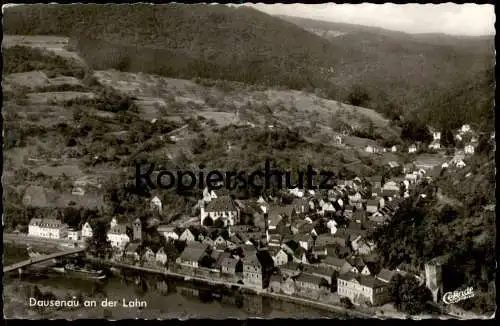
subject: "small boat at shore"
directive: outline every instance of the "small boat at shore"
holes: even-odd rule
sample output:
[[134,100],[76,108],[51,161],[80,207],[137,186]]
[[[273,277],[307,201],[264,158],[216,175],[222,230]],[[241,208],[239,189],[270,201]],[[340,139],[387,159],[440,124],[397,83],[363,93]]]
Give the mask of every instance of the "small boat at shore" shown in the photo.
[[73,264],[67,264],[63,267],[53,267],[52,269],[57,272],[60,273],[66,274],[70,276],[79,277],[83,278],[88,279],[100,280],[106,278],[106,276],[103,272],[102,270],[96,270],[88,268],[83,267],[79,267]]

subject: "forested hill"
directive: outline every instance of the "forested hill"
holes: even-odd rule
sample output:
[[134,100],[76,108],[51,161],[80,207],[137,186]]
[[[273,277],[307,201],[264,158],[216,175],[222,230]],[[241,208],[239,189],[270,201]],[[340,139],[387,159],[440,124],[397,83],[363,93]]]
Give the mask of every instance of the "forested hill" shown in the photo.
[[[449,257],[448,266],[453,266],[444,275],[446,286],[445,292],[472,285],[476,294],[475,299],[461,302],[466,309],[472,309],[481,313],[495,311],[495,283],[496,257],[495,253],[496,233],[495,209],[496,205],[495,190],[495,154],[489,148],[483,152],[467,160],[467,167],[459,171],[453,170],[443,170],[440,176],[429,185],[423,185],[414,197],[407,201],[405,206],[397,213],[388,225],[376,231],[373,237],[381,254],[384,264],[393,267],[421,270],[427,261],[445,254]],[[424,199],[421,194],[427,195]]]
[[[293,88],[303,88],[309,85],[308,79],[317,76],[321,67],[334,65],[336,48],[333,44],[290,23],[247,7],[234,8],[223,5],[184,5],[180,4],[156,5],[120,5],[34,5],[9,8],[5,12],[4,27],[7,34],[46,34],[72,36],[81,41],[79,50],[90,63],[99,67],[113,64],[122,70],[144,70],[182,77],[209,77],[275,85],[283,84]],[[117,62],[109,62],[104,59],[110,51],[123,54]],[[99,44],[100,52],[96,52],[94,44]]]
[[[289,17],[274,17],[248,7],[230,7],[222,5],[193,5],[171,4],[158,6],[141,5],[31,5],[6,8],[4,15],[5,34],[47,34],[72,36],[76,49],[93,68],[100,69],[114,68],[124,71],[140,71],[182,78],[200,77],[240,81],[252,84],[281,85],[289,88],[313,91],[328,98],[374,109],[395,119],[402,114],[411,119],[423,111],[435,113],[425,115],[429,124],[442,127],[443,121],[453,121],[453,127],[471,122],[480,124],[491,116],[486,104],[493,96],[495,86],[491,83],[476,83],[477,78],[494,67],[494,37],[458,37],[431,34],[415,35],[369,27],[316,21]],[[460,115],[453,115],[452,107],[459,107]],[[442,99],[446,97],[454,98],[453,105]]]

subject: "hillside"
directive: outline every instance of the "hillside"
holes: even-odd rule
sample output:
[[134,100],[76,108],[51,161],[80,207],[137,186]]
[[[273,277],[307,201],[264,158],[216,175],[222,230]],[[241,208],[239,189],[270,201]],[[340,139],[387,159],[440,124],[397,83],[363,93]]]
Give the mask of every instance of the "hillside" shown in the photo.
[[420,193],[426,194],[426,198],[416,195],[397,213],[388,225],[375,232],[373,239],[377,242],[378,250],[386,264],[392,267],[399,266],[404,269],[421,269],[425,263],[437,256],[448,255],[450,270],[445,269],[443,278],[446,285],[445,291],[472,286],[476,294],[474,300],[466,300],[458,304],[464,307],[482,313],[495,311],[495,284],[496,257],[495,252],[496,232],[495,209],[496,205],[495,190],[495,165],[494,152],[475,156],[467,160],[467,167],[461,170],[444,171],[432,184],[422,187]]
[[[121,72],[114,70],[92,70],[73,52],[60,49],[67,47],[68,39],[63,37],[34,36],[18,37],[8,35],[4,38],[3,51],[5,62],[3,83],[4,93],[4,147],[5,167],[4,180],[9,215],[19,217],[7,220],[7,229],[27,222],[34,212],[24,210],[21,200],[29,186],[43,187],[53,195],[45,195],[48,207],[57,207],[62,201],[49,199],[55,197],[65,198],[89,209],[91,205],[85,199],[106,197],[112,212],[132,216],[143,213],[144,199],[134,192],[135,174],[134,162],[154,162],[167,168],[197,171],[200,163],[206,165],[206,169],[250,171],[263,167],[266,159],[271,159],[273,168],[304,169],[308,165],[335,172],[343,176],[364,175],[369,176],[380,172],[387,161],[400,160],[394,153],[381,153],[372,157],[364,152],[364,147],[377,141],[355,136],[357,130],[371,129],[380,142],[385,138],[397,139],[400,131],[382,116],[372,110],[323,99],[311,93],[255,86],[233,82],[199,79],[193,80],[177,79],[142,73]],[[168,219],[182,213],[190,215],[199,193],[179,193],[174,189],[161,194]],[[334,138],[349,129],[354,135],[343,137],[344,143],[339,145]],[[73,187],[84,187],[85,198],[71,195]],[[243,197],[250,195],[243,192],[235,195]]]
[[[442,110],[440,99],[446,94],[460,91],[461,87],[494,66],[493,37],[453,37],[445,35],[413,35],[369,27],[316,21],[291,17],[274,17],[247,7],[229,7],[221,5],[190,5],[171,4],[153,7],[148,5],[119,6],[83,5],[18,6],[6,9],[4,27],[7,34],[43,34],[72,36],[72,44],[93,69],[113,68],[131,72],[139,71],[183,78],[203,77],[245,82],[249,84],[280,85],[293,89],[313,91],[324,97],[374,109],[393,119],[404,113],[411,120],[423,108],[440,114],[428,116],[428,122],[439,127],[441,122],[447,120],[449,110]],[[466,122],[481,123],[485,118],[483,112],[470,114],[465,118],[454,119],[454,126]],[[494,90],[489,84],[475,90],[473,96],[489,99]]]
[[[484,75],[493,70],[494,64],[494,36],[476,37],[452,36],[441,34],[410,34],[378,28],[320,21],[286,16],[279,17],[285,19],[329,40],[340,49],[336,54],[342,62],[333,73],[337,85],[348,82],[359,85],[369,93],[375,103],[370,104],[391,104],[400,109],[410,117],[422,110],[434,113],[426,115],[426,120],[437,127],[446,128],[455,128],[467,121],[478,123],[489,119],[493,106],[494,83],[484,82]],[[455,114],[447,108],[454,106],[462,114]],[[385,107],[377,107],[384,113]]]
[[[307,86],[306,76],[312,77],[318,73],[318,68],[331,63],[333,58],[330,54],[335,52],[334,46],[325,40],[314,36],[292,24],[249,8],[234,8],[221,5],[188,5],[171,4],[152,7],[148,5],[118,6],[109,5],[31,6],[10,8],[6,11],[4,23],[6,34],[64,35],[74,37],[77,48],[84,58],[95,68],[120,68],[127,71],[159,72],[176,77],[202,77],[221,78],[256,83],[294,85],[296,89]],[[117,56],[113,61],[105,61],[107,53]],[[33,25],[34,16],[38,23]]]

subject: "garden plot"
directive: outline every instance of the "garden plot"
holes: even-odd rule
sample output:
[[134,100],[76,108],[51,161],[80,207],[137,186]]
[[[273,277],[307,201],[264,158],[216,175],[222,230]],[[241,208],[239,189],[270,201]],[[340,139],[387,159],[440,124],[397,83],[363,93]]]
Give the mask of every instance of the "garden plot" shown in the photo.
[[21,87],[28,88],[32,90],[47,87],[55,87],[64,85],[78,87],[78,86],[83,87],[82,82],[78,79],[74,77],[68,76],[61,76],[50,78],[43,72],[39,71],[29,71],[31,72],[26,72],[9,74],[4,77],[4,84],[9,86],[11,89],[15,89],[17,87]]
[[96,98],[95,94],[91,92],[45,92],[41,93],[28,93],[27,97],[30,104],[47,104],[60,103],[64,103],[71,100],[80,99],[88,99],[88,100]]

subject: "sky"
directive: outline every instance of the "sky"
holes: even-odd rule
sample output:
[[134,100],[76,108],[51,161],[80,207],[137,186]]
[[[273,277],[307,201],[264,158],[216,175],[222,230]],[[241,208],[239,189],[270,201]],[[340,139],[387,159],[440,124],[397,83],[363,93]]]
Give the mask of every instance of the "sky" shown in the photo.
[[244,4],[272,15],[285,15],[344,23],[371,26],[410,33],[441,33],[453,35],[463,35],[474,36],[495,34],[495,13],[493,5],[461,4],[448,3],[440,4],[407,4],[403,5],[395,4],[371,4],[367,3],[359,4],[337,4],[333,3],[317,4],[268,4],[259,3],[255,4]]

